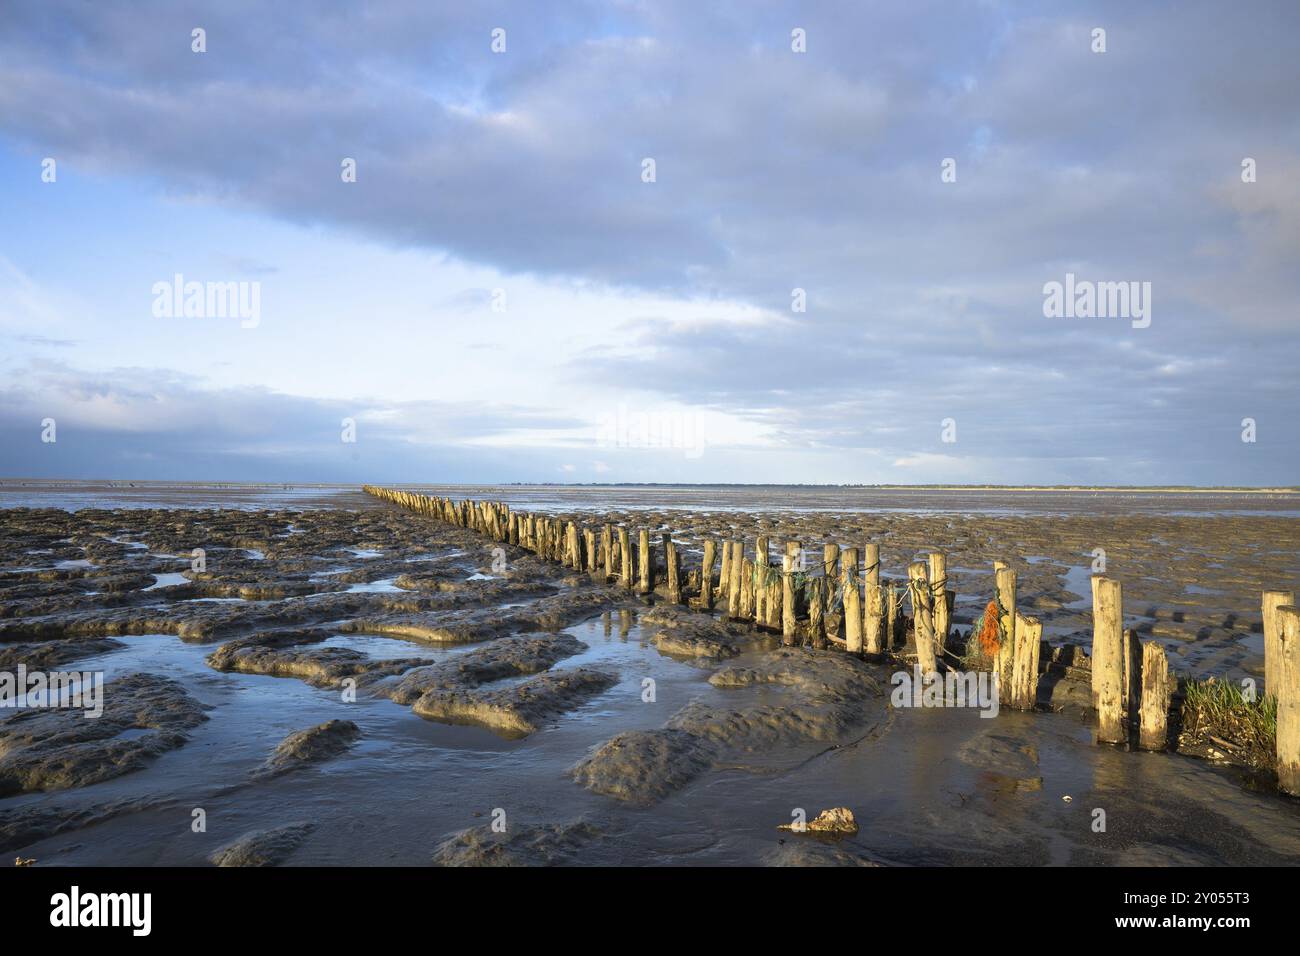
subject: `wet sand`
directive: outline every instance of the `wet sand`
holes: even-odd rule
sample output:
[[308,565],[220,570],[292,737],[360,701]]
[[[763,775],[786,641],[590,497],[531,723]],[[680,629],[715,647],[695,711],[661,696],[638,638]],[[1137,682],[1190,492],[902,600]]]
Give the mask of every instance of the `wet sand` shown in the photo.
[[[0,715],[0,849],[46,864],[404,864],[455,863],[968,864],[1283,863],[1300,861],[1300,807],[1220,765],[1176,754],[1131,753],[1094,745],[1088,721],[1076,712],[981,716],[973,709],[898,709],[887,706],[890,667],[861,663],[835,651],[782,650],[774,637],[664,606],[508,548],[506,569],[493,571],[493,544],[476,534],[336,491],[314,510],[244,494],[237,510],[185,510],[183,487],[164,503],[142,497],[109,510],[0,510],[0,665],[104,671],[108,687],[103,731]],[[880,543],[886,576],[898,576],[918,551],[945,550],[961,628],[992,593],[991,560],[1005,558],[1018,571],[1021,609],[1042,619],[1053,643],[1088,643],[1088,578],[1094,548],[1105,548],[1109,574],[1123,581],[1128,624],[1170,646],[1175,671],[1262,678],[1258,593],[1300,578],[1300,527],[1287,500],[1187,506],[1172,501],[1063,511],[1038,495],[1007,514],[1000,500],[932,502],[923,513],[872,510],[821,498],[814,509],[742,510],[712,490],[705,505],[619,491],[624,503],[600,499],[607,520],[671,530],[688,551],[704,535],[796,537],[806,545]],[[809,818],[834,805],[852,808],[861,829],[852,837],[824,838],[776,830],[800,807]],[[144,673],[147,709],[118,687]],[[191,570],[192,548],[205,550],[206,572]],[[1095,809],[1106,810],[1107,831],[1093,832]],[[206,831],[192,828],[196,807],[205,811]],[[67,493],[104,496],[94,485]],[[490,828],[503,810],[505,834]]]

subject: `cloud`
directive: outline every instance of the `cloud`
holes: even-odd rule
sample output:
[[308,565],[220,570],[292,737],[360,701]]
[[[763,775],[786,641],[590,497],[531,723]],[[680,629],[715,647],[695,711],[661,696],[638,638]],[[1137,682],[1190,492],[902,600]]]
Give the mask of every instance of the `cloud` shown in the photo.
[[[837,452],[867,480],[887,480],[895,467],[924,480],[1034,480],[1279,482],[1294,480],[1300,400],[1293,384],[1300,291],[1300,131],[1290,119],[1300,78],[1300,15],[1288,3],[1231,15],[1210,1],[1179,5],[1178,14],[1115,1],[1064,10],[1054,3],[770,4],[387,4],[364,12],[302,3],[197,5],[147,0],[129,8],[50,0],[15,4],[0,40],[0,137],[77,170],[156,183],[170,195],[483,265],[498,271],[691,301],[716,300],[745,321],[676,320],[667,311],[620,327],[621,343],[574,323],[571,360],[532,371],[547,382],[538,406],[414,408],[387,399],[371,424],[391,441],[481,455],[487,478],[511,445],[539,456],[588,424],[591,413],[554,402],[569,375],[604,389],[604,400],[698,407],[737,423],[763,475],[796,480]],[[75,382],[48,369],[31,373],[42,400],[62,388],[86,425],[109,433],[172,434],[200,408],[202,387],[176,371]],[[1041,287],[1069,272],[1095,280],[1152,282],[1153,327],[1043,319]],[[270,391],[222,395],[238,413],[213,410],[206,440],[258,431],[242,413],[273,405],[310,436],[350,405],[345,396],[297,401]],[[491,289],[468,288],[440,303],[447,312],[473,316]],[[1254,447],[1238,441],[1239,420],[1248,415],[1268,423]],[[312,446],[284,430],[277,446],[287,458]],[[939,445],[939,421],[957,419],[957,447]],[[1243,156],[1258,159],[1259,181],[1246,185],[1238,173]],[[209,53],[190,53],[189,29],[206,27]],[[488,30],[506,26],[509,51],[491,54]],[[808,53],[789,50],[793,25],[807,29]],[[1107,27],[1107,53],[1090,51],[1090,30]],[[357,159],[357,183],[339,181],[342,158]],[[238,268],[256,275],[278,268],[249,257]],[[643,158],[656,159],[657,182],[640,181]],[[941,182],[940,162],[956,159],[957,182]],[[806,290],[808,311],[791,312],[792,289]],[[572,462],[545,458],[545,473]]]

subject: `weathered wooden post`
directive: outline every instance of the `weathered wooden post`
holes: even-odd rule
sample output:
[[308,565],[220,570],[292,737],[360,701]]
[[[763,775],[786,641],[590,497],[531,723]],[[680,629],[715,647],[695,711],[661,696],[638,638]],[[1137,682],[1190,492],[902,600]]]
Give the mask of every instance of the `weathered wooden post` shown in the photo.
[[796,632],[795,601],[793,571],[794,567],[794,558],[788,552],[787,545],[787,553],[783,555],[782,564],[783,579],[782,586],[782,642],[784,646],[796,646]]
[[1141,640],[1135,630],[1126,628],[1123,631],[1123,641],[1121,653],[1122,665],[1122,712],[1124,717],[1127,737],[1131,743],[1138,730],[1143,674],[1143,658],[1144,652]]
[[731,557],[729,569],[728,596],[728,611],[730,618],[739,619],[741,608],[743,567],[744,563],[743,546],[743,541],[734,539],[731,543]]
[[754,599],[754,620],[756,625],[771,626],[774,622],[771,595],[771,590],[768,586],[768,570],[770,562],[769,552],[770,544],[768,536],[760,535],[756,538],[755,556],[753,562],[756,581]]
[[797,540],[785,541],[784,548],[784,554],[792,557],[792,568],[797,572],[805,571],[803,551],[801,542]]
[[669,533],[663,536],[666,562],[668,597],[670,604],[681,604],[681,585],[680,587],[678,553]]
[[826,638],[824,628],[824,618],[826,582],[831,579],[819,577],[810,580],[809,617],[810,642],[813,648],[820,650],[826,647]]
[[899,596],[898,591],[891,582],[886,587],[886,621],[885,625],[886,637],[886,650],[891,652],[896,643],[896,625],[899,615]]
[[566,535],[566,565],[575,570],[581,570],[578,530],[575,522],[571,521],[567,524]]
[[653,592],[653,579],[652,554],[649,533],[648,529],[640,529],[639,535],[640,585],[639,589],[641,594],[648,595]]
[[1123,690],[1123,665],[1122,590],[1120,582],[1100,576],[1092,576],[1094,630],[1092,652],[1092,688],[1095,706],[1098,712],[1098,740],[1107,743],[1122,743],[1126,738],[1122,722]]
[[865,585],[864,604],[864,649],[867,654],[879,656],[884,653],[883,638],[883,592],[879,583],[868,580]]
[[858,581],[858,561],[857,548],[844,548],[840,564],[841,570],[842,601],[844,612],[845,644],[847,653],[861,654],[863,648],[863,636],[862,629],[863,619]]
[[933,625],[933,600],[927,578],[927,568],[924,562],[917,561],[910,564],[908,570],[914,617],[914,634],[919,662],[923,678],[933,673],[937,673]]
[[622,585],[630,590],[633,586],[632,552],[631,550],[629,529],[621,526],[618,531],[620,554],[620,572]]
[[585,565],[587,571],[594,574],[599,568],[599,552],[597,546],[597,539],[595,529],[584,529],[585,553],[586,560]]
[[1167,722],[1171,693],[1168,663],[1166,651],[1156,640],[1144,642],[1142,649],[1142,670],[1139,711],[1140,715],[1139,746],[1145,750],[1164,750],[1167,744]]
[[1278,608],[1282,626],[1280,657],[1276,739],[1279,788],[1284,792],[1294,796],[1300,796],[1300,608],[1291,605]]
[[1020,615],[1017,611],[1016,638],[1012,675],[1012,707],[1024,710],[1032,710],[1036,706],[1038,685],[1042,624],[1037,618]]
[[1262,596],[1265,673],[1265,681],[1264,694],[1277,696],[1277,690],[1281,685],[1280,665],[1282,646],[1282,623],[1279,609],[1284,606],[1295,605],[1295,593],[1291,591],[1265,591]]
[[707,610],[712,610],[714,605],[712,582],[713,570],[716,559],[716,543],[713,538],[705,539],[702,562],[700,597],[700,606]]
[[840,546],[836,544],[825,544],[823,548],[823,577],[824,585],[821,590],[821,598],[824,612],[828,613],[831,609],[831,603],[834,598],[835,584],[839,579]]
[[755,564],[747,558],[742,558],[741,565],[741,584],[740,617],[746,620],[755,620],[756,595],[755,574]]
[[1015,644],[1016,592],[1017,581],[1015,572],[1004,562],[994,561],[997,598],[1000,610],[1001,639],[996,657],[996,664],[999,687],[999,694],[1001,702],[1010,702],[1012,698],[1012,668]]
[[730,582],[731,541],[724,539],[721,543],[721,564],[719,577],[718,598],[723,602],[724,606],[729,606]]
[[940,552],[929,552],[928,557],[930,587],[932,595],[936,646],[941,657],[945,650],[950,628],[950,619],[946,583],[946,555]]
[[603,527],[601,535],[601,560],[605,581],[611,580],[614,573],[613,527],[607,523]]
[[[881,587],[881,569],[879,544],[868,542],[863,547],[863,567],[864,597],[863,601],[864,623],[864,648],[868,653],[879,654],[885,650],[884,639],[884,593]],[[875,645],[878,649],[873,651],[871,643],[872,625],[866,618],[873,613],[871,595],[873,588],[878,592],[877,623],[875,627]]]

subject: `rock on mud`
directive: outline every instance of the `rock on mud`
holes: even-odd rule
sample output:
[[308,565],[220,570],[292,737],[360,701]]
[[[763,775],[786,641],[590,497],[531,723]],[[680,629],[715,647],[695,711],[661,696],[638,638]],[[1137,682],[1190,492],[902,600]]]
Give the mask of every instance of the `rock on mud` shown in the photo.
[[287,859],[301,844],[314,828],[314,824],[306,822],[296,822],[271,829],[251,832],[215,851],[209,858],[210,862],[219,867],[252,867],[275,866]]
[[[185,732],[207,720],[206,707],[192,698],[180,683],[160,676],[141,673],[129,675],[108,683],[102,688],[103,714],[97,718],[88,718],[82,709],[28,709],[0,720],[0,795],[32,791],[58,790],[89,785],[136,770],[166,751],[182,746],[189,738]],[[151,731],[130,737],[122,736],[135,731]]]
[[778,829],[802,833],[844,834],[854,834],[858,832],[858,826],[851,810],[842,806],[822,811],[815,819],[804,824],[787,823],[779,825]]

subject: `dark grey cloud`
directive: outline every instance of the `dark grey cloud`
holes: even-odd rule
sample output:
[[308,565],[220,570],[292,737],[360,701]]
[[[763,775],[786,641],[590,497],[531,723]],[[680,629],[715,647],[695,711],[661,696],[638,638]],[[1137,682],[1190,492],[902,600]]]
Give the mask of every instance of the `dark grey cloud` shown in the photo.
[[[503,480],[526,480],[555,470],[545,454],[527,449],[505,450],[482,442],[517,430],[577,428],[582,422],[541,409],[448,402],[373,402],[307,398],[282,394],[267,388],[213,388],[193,377],[158,368],[125,368],[95,373],[58,362],[42,361],[11,372],[0,391],[0,475],[28,477],[109,478],[151,477],[173,480],[300,480],[347,481],[399,480],[412,474],[448,475],[447,480],[474,481],[484,466]],[[343,442],[343,420],[354,420],[356,441]],[[42,441],[45,420],[55,421],[54,442]]]

